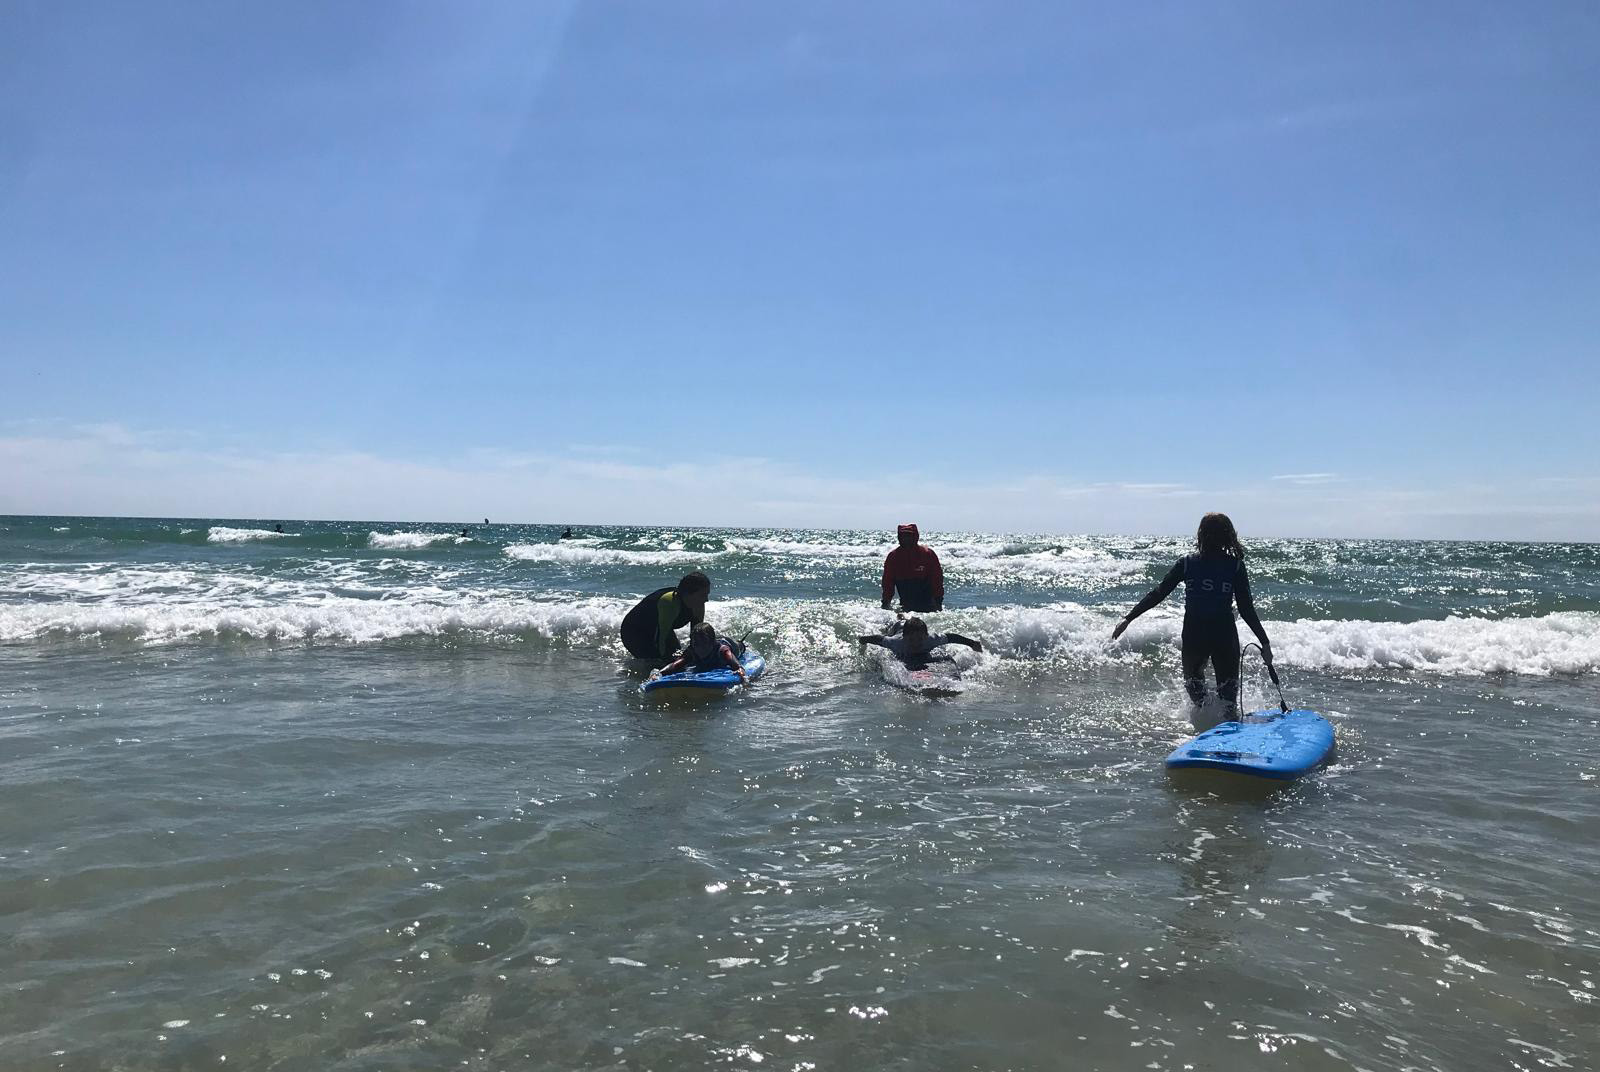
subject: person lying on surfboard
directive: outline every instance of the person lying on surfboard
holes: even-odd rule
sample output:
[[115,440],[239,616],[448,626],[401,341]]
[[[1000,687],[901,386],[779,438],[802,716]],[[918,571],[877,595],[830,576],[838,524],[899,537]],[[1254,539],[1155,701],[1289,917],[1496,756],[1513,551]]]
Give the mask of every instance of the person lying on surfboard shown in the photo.
[[1241,651],[1232,609],[1236,600],[1240,615],[1259,640],[1264,661],[1271,666],[1271,646],[1254,606],[1244,561],[1244,550],[1231,520],[1223,513],[1204,514],[1197,531],[1196,552],[1179,559],[1156,588],[1147,594],[1116,626],[1111,637],[1116,641],[1132,621],[1164,600],[1180,582],[1185,584],[1185,611],[1180,652],[1185,691],[1197,707],[1206,697],[1205,663],[1212,663],[1218,692],[1230,712],[1236,707]]
[[935,649],[950,644],[962,644],[976,651],[983,651],[980,642],[952,632],[930,635],[926,623],[917,617],[905,618],[898,635],[873,635],[857,637],[860,646],[873,645],[887,649],[911,670],[925,669],[930,662],[951,661],[948,656],[934,656],[930,653]]
[[651,679],[687,670],[698,674],[727,668],[735,671],[743,684],[749,685],[749,678],[737,655],[738,643],[718,634],[712,625],[703,622],[691,628],[689,649],[664,667],[651,673]]

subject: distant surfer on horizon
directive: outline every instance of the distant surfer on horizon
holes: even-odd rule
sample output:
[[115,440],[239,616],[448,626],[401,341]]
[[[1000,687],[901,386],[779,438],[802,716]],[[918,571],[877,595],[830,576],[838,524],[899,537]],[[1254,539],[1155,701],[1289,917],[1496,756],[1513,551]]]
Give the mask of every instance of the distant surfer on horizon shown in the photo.
[[274,533],[283,533],[284,531],[282,523],[276,523],[274,527]]
[[668,660],[677,654],[681,647],[675,630],[686,625],[698,625],[703,622],[711,582],[703,572],[695,571],[684,576],[676,586],[659,589],[645,596],[623,619],[620,629],[621,642],[631,655],[639,659]]
[[568,525],[558,538],[561,539],[570,539],[574,538],[572,529]]
[[885,559],[882,578],[882,609],[889,610],[894,596],[898,592],[901,611],[930,612],[943,610],[944,586],[942,570],[937,554],[930,548],[919,544],[919,528],[914,522],[898,525],[897,534],[899,546],[889,552]]
[[869,645],[881,647],[889,651],[911,670],[923,670],[932,662],[952,662],[948,656],[935,656],[931,654],[935,649],[950,644],[961,644],[981,653],[982,647],[980,642],[952,632],[931,635],[925,622],[915,616],[905,619],[897,635],[871,635],[858,637],[858,644],[863,648]]
[[1236,600],[1240,615],[1260,642],[1263,659],[1269,666],[1272,661],[1270,642],[1255,609],[1244,562],[1245,551],[1227,514],[1212,512],[1202,517],[1196,534],[1196,552],[1179,559],[1156,588],[1152,590],[1116,625],[1111,638],[1117,640],[1134,619],[1158,605],[1182,582],[1185,586],[1185,609],[1180,650],[1184,687],[1192,703],[1199,707],[1206,697],[1205,664],[1212,663],[1219,693],[1231,715],[1237,705],[1238,681],[1241,651],[1232,608]]

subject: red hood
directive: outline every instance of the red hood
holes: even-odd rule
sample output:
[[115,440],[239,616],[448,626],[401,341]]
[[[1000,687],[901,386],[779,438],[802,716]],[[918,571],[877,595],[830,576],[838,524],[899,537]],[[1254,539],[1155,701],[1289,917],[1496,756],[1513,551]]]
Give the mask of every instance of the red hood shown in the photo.
[[899,537],[903,537],[910,536],[913,541],[918,541],[920,537],[919,531],[917,525],[913,523],[907,523],[898,525],[897,533]]

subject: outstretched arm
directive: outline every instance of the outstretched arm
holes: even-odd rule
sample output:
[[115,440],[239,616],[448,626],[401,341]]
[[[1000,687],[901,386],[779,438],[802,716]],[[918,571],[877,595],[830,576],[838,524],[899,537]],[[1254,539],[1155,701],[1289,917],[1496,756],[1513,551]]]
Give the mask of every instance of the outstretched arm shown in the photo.
[[868,636],[858,636],[858,644],[862,646],[871,645],[886,647],[885,641],[885,637],[881,635],[872,635]]
[[1117,639],[1134,619],[1156,606],[1170,594],[1183,579],[1183,560],[1180,559],[1163,579],[1157,587],[1153,589],[1135,605],[1113,630],[1112,639]]
[[687,664],[689,656],[685,653],[662,667],[652,672],[652,676],[661,676],[680,672]]
[[748,675],[743,666],[728,645],[723,644],[721,650],[725,661],[739,676],[743,683],[748,684],[749,680]]
[[1235,593],[1241,617],[1257,638],[1261,645],[1264,660],[1268,663],[1272,662],[1270,642],[1254,606],[1252,595],[1245,566],[1241,560],[1238,567]]
[[944,638],[947,643],[955,643],[964,645],[976,651],[983,651],[982,645],[979,641],[951,632],[943,634]]

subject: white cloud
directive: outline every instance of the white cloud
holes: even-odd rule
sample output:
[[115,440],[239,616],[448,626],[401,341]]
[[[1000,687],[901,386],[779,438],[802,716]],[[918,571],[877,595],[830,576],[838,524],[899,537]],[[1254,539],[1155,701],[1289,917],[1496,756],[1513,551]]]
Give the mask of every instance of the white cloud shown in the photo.
[[1331,472],[1314,472],[1310,473],[1287,474],[1272,476],[1270,480],[1300,485],[1321,485],[1339,482],[1345,479],[1338,474]]
[[1600,504],[1575,498],[1566,484],[1541,488],[1534,479],[1501,489],[1485,486],[1364,489],[1360,496],[1326,493],[1336,474],[1296,474],[1230,487],[1132,481],[1091,481],[1046,473],[1004,473],[987,483],[914,472],[852,470],[846,476],[756,457],[717,459],[704,465],[652,464],[572,450],[538,453],[481,446],[429,457],[392,457],[355,449],[332,452],[206,447],[191,437],[111,425],[76,426],[27,422],[0,436],[0,513],[129,515],[276,519],[471,520],[795,527],[878,527],[913,519],[929,530],[1187,533],[1203,509],[1226,509],[1246,535],[1579,539],[1600,538]]

